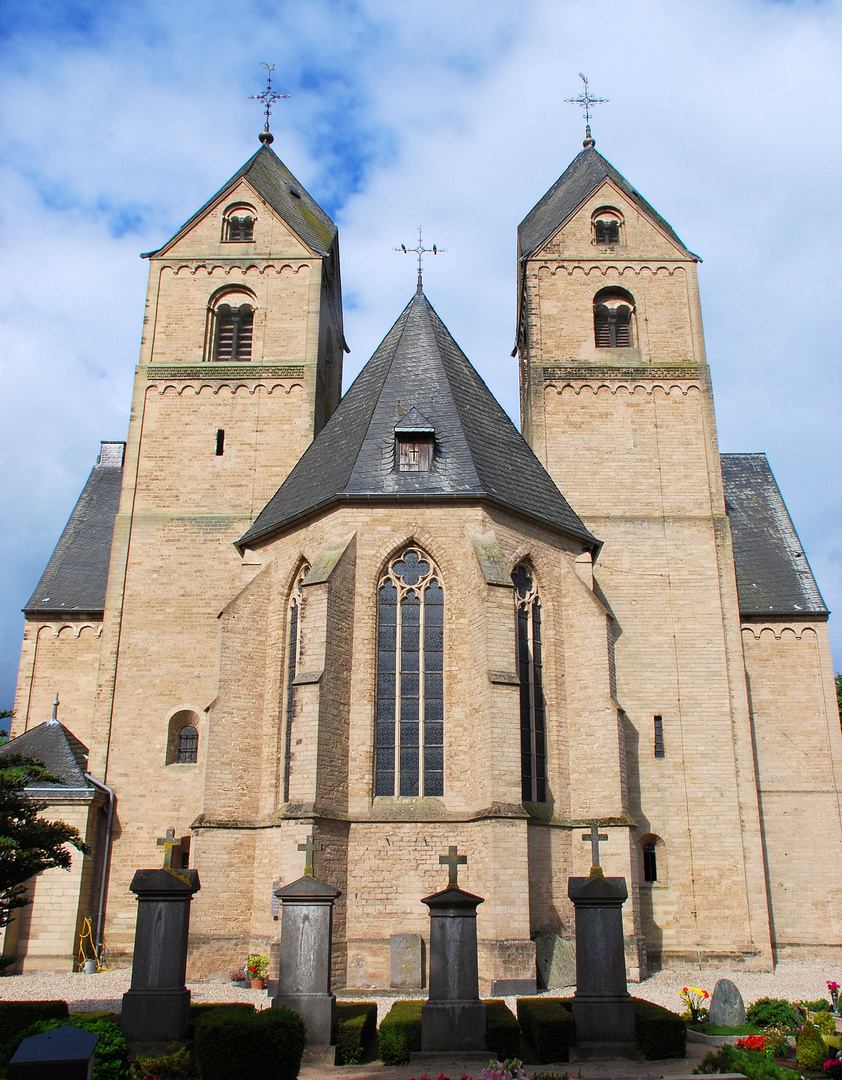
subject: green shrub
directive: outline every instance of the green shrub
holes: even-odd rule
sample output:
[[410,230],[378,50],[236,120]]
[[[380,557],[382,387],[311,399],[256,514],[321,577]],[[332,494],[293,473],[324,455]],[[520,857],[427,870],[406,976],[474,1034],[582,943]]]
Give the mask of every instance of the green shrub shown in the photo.
[[337,1002],[337,1048],[336,1053],[338,1065],[358,1064],[362,1061],[366,1047],[374,1037],[377,1027],[377,1005],[373,1002]]
[[225,1002],[221,1003],[198,1003],[190,1005],[187,1038],[195,1038],[196,1025],[203,1018],[219,1010],[224,1010],[228,1012],[252,1013],[256,1011],[254,1004],[249,1002]]
[[[100,1035],[93,1056],[93,1080],[127,1080],[131,1077],[127,1043],[119,1026],[110,1019],[92,1019],[86,1014],[75,1014],[74,1026]],[[25,1038],[48,1031],[54,1030],[68,1025],[68,1019],[50,1019],[36,1022],[20,1033],[18,1037],[10,1042],[10,1057]]]
[[808,1019],[798,1032],[796,1039],[796,1060],[801,1069],[821,1069],[827,1057],[827,1049],[820,1030]]
[[300,1015],[286,1008],[272,1008],[257,1012],[219,1008],[202,1016],[196,1023],[195,1057],[202,1080],[251,1080],[254,1076],[266,1080],[295,1080],[298,1074],[306,1042],[306,1028]]
[[416,1000],[397,1000],[381,1022],[379,1030],[379,1045],[380,1057],[384,1065],[400,1065],[409,1063],[411,1053],[421,1049],[421,1009],[424,1002]]
[[158,1058],[139,1058],[135,1064],[135,1070],[132,1080],[201,1080],[197,1065],[191,1053],[184,1047],[172,1053]]
[[757,1052],[741,1050],[731,1045],[726,1044],[717,1051],[708,1053],[694,1072],[707,1074],[720,1073],[741,1073],[750,1080],[801,1080],[800,1073],[776,1065],[763,1054]]
[[[20,1042],[19,1034],[38,1020],[61,1019],[67,1022],[68,1014],[67,1002],[55,1000],[44,1001],[8,1001],[0,1002],[0,1068],[4,1068]],[[14,1040],[14,1044],[10,1049],[9,1044]]]
[[829,1011],[831,1004],[828,998],[822,998],[809,1001],[801,1001],[797,1004],[806,1011],[811,1012]]
[[520,1027],[517,1019],[502,999],[488,999],[484,1001],[486,1008],[486,1036],[488,1050],[494,1053],[499,1061],[503,1061],[518,1057],[520,1052]]
[[760,1027],[785,1026],[795,1030],[799,1022],[797,1010],[788,1000],[766,997],[762,997],[749,1006],[746,1012],[747,1023]]
[[829,1009],[815,1012],[813,1016],[812,1021],[823,1035],[834,1035],[836,1032],[835,1020]]
[[576,1044],[575,1024],[572,1014],[565,1005],[571,999],[543,998],[525,998],[517,1000],[517,1018],[524,1037],[534,1050],[538,1060],[541,1064],[559,1061],[569,1061],[569,1049]]
[[670,1058],[683,1058],[686,1054],[686,1026],[680,1015],[647,1000],[633,998],[635,1015],[635,1034],[637,1045],[647,1060],[656,1060]]
[[74,1012],[70,1013],[68,1018],[71,1025],[78,1026],[84,1026],[83,1021],[98,1021],[109,1022],[118,1025],[120,1024],[120,1013],[105,1011],[92,1011],[88,1012]]

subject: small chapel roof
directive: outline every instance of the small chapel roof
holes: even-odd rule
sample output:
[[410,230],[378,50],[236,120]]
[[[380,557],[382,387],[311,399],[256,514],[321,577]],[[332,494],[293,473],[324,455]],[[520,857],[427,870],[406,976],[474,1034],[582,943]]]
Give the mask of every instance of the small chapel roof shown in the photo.
[[327,254],[337,233],[337,227],[269,146],[263,144],[257,152],[159,249],[145,253],[143,257],[153,257],[163,252],[184,234],[241,180],[245,179],[266,202],[314,253],[323,256]]
[[122,482],[122,469],[125,444],[121,442],[102,442],[101,451],[39,582],[23,610],[26,615],[32,617],[77,613],[95,615],[104,612],[106,590],[114,523],[119,505]]
[[581,151],[559,178],[522,221],[518,229],[518,243],[520,259],[533,256],[571,216],[586,199],[607,179],[611,180],[626,196],[676,244],[692,258],[697,259],[686,247],[669,224],[628,182],[592,145]]
[[[238,544],[241,548],[329,504],[354,499],[483,499],[505,506],[579,538],[596,548],[599,544],[570,506],[419,289],[342,399],[340,405]],[[395,464],[396,439],[402,431],[433,439],[432,467],[425,471],[399,471]]]
[[806,556],[765,455],[761,453],[721,454],[726,510],[731,524],[740,613],[744,616],[792,616],[796,614],[825,616],[829,614],[814,578]]
[[31,792],[36,791],[45,798],[52,792],[64,798],[88,798],[95,789],[85,776],[88,765],[88,748],[57,720],[47,721],[29,729],[0,747],[0,756],[18,754],[43,762],[47,769],[57,777],[57,782],[39,781],[26,789]]

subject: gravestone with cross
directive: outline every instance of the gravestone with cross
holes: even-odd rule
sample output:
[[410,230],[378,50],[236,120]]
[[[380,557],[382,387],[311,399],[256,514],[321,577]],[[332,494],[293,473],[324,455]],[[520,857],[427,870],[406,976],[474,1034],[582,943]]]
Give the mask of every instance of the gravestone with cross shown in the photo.
[[314,870],[314,854],[323,850],[311,833],[304,842],[297,844],[297,850],[305,854],[304,875],[289,884],[275,889],[275,895],[279,901],[281,926],[278,981],[271,986],[273,1007],[287,1006],[300,1014],[306,1023],[308,1056],[330,1053],[329,1049],[336,1041],[336,1000],[330,989],[333,903],[342,893],[316,878]]
[[428,1000],[422,1007],[422,1055],[441,1052],[475,1054],[486,1049],[486,1025],[485,1006],[479,999],[476,912],[483,899],[460,888],[458,884],[458,868],[468,864],[467,856],[458,854],[457,846],[450,846],[447,855],[440,856],[439,863],[448,867],[448,884],[444,889],[423,899],[430,912],[430,963]]
[[154,845],[164,848],[163,867],[136,871],[130,887],[137,897],[138,907],[130,989],[123,995],[121,1021],[123,1032],[133,1051],[146,1055],[156,1055],[168,1046],[185,1041],[189,1019],[190,993],[185,984],[191,898],[201,887],[196,869],[173,869],[173,849],[183,845],[171,827]]
[[609,836],[593,822],[580,838],[591,846],[591,869],[588,877],[569,877],[568,895],[575,908],[576,967],[577,988],[572,1001],[572,1011],[576,1022],[577,1046],[570,1051],[571,1060],[584,1061],[611,1058],[640,1058],[635,1041],[634,1004],[627,991],[622,914],[622,907],[628,896],[626,881],[621,877],[606,877],[600,862],[599,843],[609,841]]

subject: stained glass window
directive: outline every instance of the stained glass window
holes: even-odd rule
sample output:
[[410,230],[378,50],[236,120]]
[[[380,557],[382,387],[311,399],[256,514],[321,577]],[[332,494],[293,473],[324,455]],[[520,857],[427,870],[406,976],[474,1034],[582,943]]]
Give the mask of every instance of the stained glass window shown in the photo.
[[378,642],[375,751],[375,794],[390,796],[442,796],[443,789],[443,591],[438,570],[427,556],[417,549],[411,547],[392,560],[378,587]]
[[517,639],[517,667],[520,691],[520,715],[522,799],[529,802],[546,802],[546,757],[545,712],[542,669],[541,608],[537,587],[528,566],[522,563],[513,571],[512,578],[515,588]]
[[302,587],[310,566],[304,565],[299,572],[290,597],[288,612],[288,625],[286,663],[286,682],[283,798],[284,802],[289,802],[292,737],[295,697],[294,680],[297,674],[300,655],[300,619],[302,603]]

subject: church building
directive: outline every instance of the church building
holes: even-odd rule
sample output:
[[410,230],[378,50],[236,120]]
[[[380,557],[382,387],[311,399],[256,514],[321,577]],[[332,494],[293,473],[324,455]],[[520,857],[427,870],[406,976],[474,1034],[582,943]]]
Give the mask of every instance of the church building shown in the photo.
[[719,454],[694,253],[587,138],[583,149],[517,228],[517,349],[522,429],[513,425],[419,287],[343,397],[343,311],[337,227],[274,153],[266,131],[260,149],[171,239],[151,253],[143,335],[126,443],[106,442],[39,584],[28,601],[12,738],[6,748],[46,759],[60,780],[37,793],[89,839],[93,855],[31,881],[32,902],[6,930],[4,948],[20,971],[71,968],[86,917],[111,966],[130,963],[137,906],[128,886],[135,870],[160,864],[166,830],[175,830],[174,865],[197,867],[202,885],[192,904],[189,978],[225,976],[279,939],[274,889],[302,875],[306,840],[313,838],[316,877],[341,891],[334,917],[334,986],[388,988],[393,936],[430,934],[423,898],[447,882],[440,858],[453,845],[467,858],[458,883],[485,899],[477,914],[482,994],[534,992],[537,952],[569,963],[574,932],[567,877],[589,874],[593,847],[582,838],[596,825],[602,870],[629,883],[624,919],[629,977],[687,961],[768,970],[779,956],[842,955],[842,751],[825,606],[764,454]]

